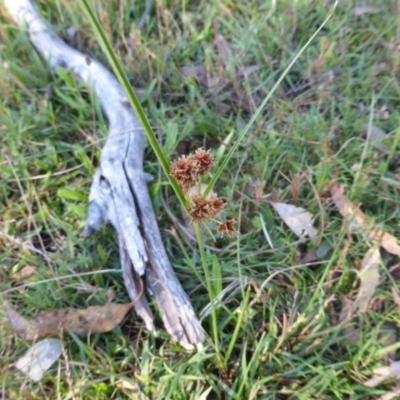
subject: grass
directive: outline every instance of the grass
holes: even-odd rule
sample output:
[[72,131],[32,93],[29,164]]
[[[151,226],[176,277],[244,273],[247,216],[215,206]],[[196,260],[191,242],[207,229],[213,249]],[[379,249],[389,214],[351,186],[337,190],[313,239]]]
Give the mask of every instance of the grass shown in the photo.
[[[357,268],[370,245],[360,236],[352,235],[330,203],[325,187],[335,179],[346,184],[346,193],[377,224],[399,238],[399,177],[400,105],[397,2],[388,0],[378,14],[352,15],[353,2],[340,2],[334,15],[292,68],[235,152],[216,183],[215,190],[230,204],[225,216],[237,219],[241,234],[232,240],[218,239],[216,243],[204,232],[205,254],[212,283],[208,288],[197,243],[174,229],[160,199],[163,195],[176,218],[181,218],[179,201],[174,197],[151,149],[147,149],[145,169],[157,178],[149,188],[169,257],[198,314],[209,305],[209,289],[214,298],[230,284],[235,286],[202,322],[211,339],[203,353],[186,353],[165,334],[158,318],[159,337],[152,337],[133,316],[112,333],[83,338],[64,336],[68,359],[61,359],[59,370],[53,369],[39,385],[27,380],[10,365],[30,347],[9,330],[4,313],[0,310],[0,373],[3,398],[72,398],[72,388],[80,389],[75,398],[198,399],[209,390],[208,399],[376,399],[397,385],[392,380],[372,389],[362,385],[375,368],[387,364],[382,335],[382,324],[400,325],[400,312],[390,291],[397,286],[397,258],[384,253],[380,284],[370,310],[358,319],[359,342],[346,343],[346,327],[338,322],[344,297],[355,298],[358,289]],[[0,51],[1,232],[37,247],[47,259],[1,236],[1,291],[16,287],[15,275],[27,265],[35,267],[34,281],[51,280],[11,292],[8,297],[28,315],[44,309],[104,304],[107,290],[113,288],[118,301],[128,301],[119,270],[118,251],[113,230],[108,227],[92,239],[81,239],[90,184],[107,132],[107,124],[91,91],[62,70],[51,74],[22,31],[17,30],[0,5]],[[133,86],[146,90],[142,103],[150,123],[162,143],[168,161],[204,145],[216,154],[227,135],[235,132],[226,147],[228,151],[290,61],[326,18],[332,2],[253,1],[248,3],[235,0],[191,3],[174,0],[159,2],[143,32],[135,30],[145,2],[97,2],[95,8],[106,33]],[[49,1],[40,10],[64,38],[69,27],[77,27],[77,48],[108,64],[77,2],[60,3]],[[304,208],[317,216],[318,241],[299,243],[266,201],[267,194]],[[234,54],[229,61],[236,70],[254,65],[260,68],[246,79],[230,77],[213,45],[215,20]],[[213,91],[180,74],[178,68],[194,64],[206,66],[214,76],[231,79]],[[365,125],[385,130],[381,144],[365,139],[361,134]],[[314,248],[319,259],[305,264],[303,257]],[[135,52],[128,47],[129,38],[135,38]]]

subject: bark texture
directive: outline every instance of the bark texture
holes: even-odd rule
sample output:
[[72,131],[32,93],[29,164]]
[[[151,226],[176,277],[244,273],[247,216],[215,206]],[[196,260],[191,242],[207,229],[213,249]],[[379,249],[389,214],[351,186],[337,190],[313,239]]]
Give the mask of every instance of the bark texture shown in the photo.
[[[30,0],[3,0],[11,16],[22,29],[27,29],[31,41],[40,54],[49,62],[51,68],[59,67],[72,70],[77,78],[89,84],[97,95],[109,122],[109,135],[101,155],[101,164],[94,176],[91,188],[88,215],[84,231],[85,237],[99,230],[104,223],[112,223],[118,234],[120,257],[125,285],[131,299],[135,300],[140,294],[141,284],[140,280],[145,279],[149,292],[153,295],[161,314],[166,330],[186,349],[201,348],[205,335],[189,300],[172,269],[163,244],[149,196],[146,175],[143,169],[144,139],[142,128],[124,93],[122,88],[114,76],[98,62],[75,50],[62,41],[44,22]],[[155,331],[153,315],[145,295],[135,303],[136,310],[149,330]]]

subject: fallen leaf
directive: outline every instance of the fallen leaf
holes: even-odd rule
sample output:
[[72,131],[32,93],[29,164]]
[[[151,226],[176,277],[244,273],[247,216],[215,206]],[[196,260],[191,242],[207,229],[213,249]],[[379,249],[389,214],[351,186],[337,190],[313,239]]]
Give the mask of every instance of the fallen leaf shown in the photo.
[[29,320],[21,316],[11,305],[7,303],[6,310],[9,322],[12,328],[19,336],[25,340],[35,340],[45,336],[58,334],[60,328],[71,331],[76,334],[82,336],[90,334],[106,332],[110,331],[120,324],[129,310],[133,305],[133,303],[124,304],[108,303],[102,306],[92,306],[85,309],[81,309],[67,308],[55,310],[39,312],[36,316]]
[[374,374],[372,378],[363,383],[365,384],[364,385],[368,387],[375,387],[385,380],[389,379],[398,378],[400,377],[400,361],[397,361],[393,362],[388,366],[378,368],[373,370]]
[[278,214],[289,228],[300,238],[307,236],[313,238],[318,234],[318,230],[313,227],[312,223],[313,215],[301,207],[297,207],[293,205],[275,202],[270,201],[270,203]]
[[335,185],[331,186],[330,190],[332,197],[332,199],[338,210],[343,217],[351,221],[351,228],[363,228],[364,233],[366,233],[368,239],[374,244],[380,245],[387,251],[392,254],[400,256],[400,246],[396,238],[392,235],[378,228],[371,228],[366,216],[358,207],[345,196],[343,186]]
[[358,16],[362,16],[366,14],[374,14],[380,12],[380,9],[375,7],[369,6],[355,6],[351,11],[353,15]]
[[54,363],[60,356],[62,352],[62,347],[59,339],[45,339],[34,344],[23,356],[18,359],[14,365],[17,369],[21,371],[34,381],[37,382],[41,380],[44,374]]
[[378,286],[380,277],[379,272],[379,266],[381,262],[380,252],[377,247],[372,247],[374,248],[369,249],[362,261],[362,268],[359,273],[359,277],[361,282],[360,287],[354,306],[359,308],[359,311],[362,313],[367,311],[371,299],[375,292],[376,287]]

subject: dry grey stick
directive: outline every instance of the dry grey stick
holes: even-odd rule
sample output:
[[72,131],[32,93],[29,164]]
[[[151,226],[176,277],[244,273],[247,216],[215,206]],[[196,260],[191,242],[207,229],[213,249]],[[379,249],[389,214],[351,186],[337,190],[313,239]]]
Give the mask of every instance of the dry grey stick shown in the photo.
[[[94,177],[90,193],[89,211],[84,232],[85,237],[98,230],[104,223],[111,223],[118,233],[121,264],[126,288],[133,301],[140,295],[141,281],[145,276],[149,291],[153,294],[160,311],[166,329],[186,349],[201,348],[205,335],[188,298],[171,268],[160,234],[148,192],[146,176],[143,170],[144,138],[141,126],[135,114],[131,108],[119,83],[111,73],[100,64],[68,46],[53,32],[47,28],[33,4],[28,0],[3,0],[16,24],[28,28],[31,41],[41,55],[49,61],[51,68],[59,67],[71,69],[79,79],[90,84],[100,101],[110,126],[108,139],[102,151],[100,167]],[[153,316],[145,296],[141,296],[135,305],[136,311],[143,319],[148,329],[154,331]]]

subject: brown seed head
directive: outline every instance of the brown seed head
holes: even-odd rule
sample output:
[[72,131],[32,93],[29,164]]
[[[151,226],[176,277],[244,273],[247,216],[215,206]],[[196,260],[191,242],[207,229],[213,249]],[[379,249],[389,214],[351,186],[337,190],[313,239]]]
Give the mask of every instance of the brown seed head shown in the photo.
[[200,177],[208,173],[210,173],[210,168],[215,164],[214,159],[214,157],[208,152],[210,151],[206,151],[201,148],[198,148],[195,153],[188,156],[188,160],[189,160],[195,164],[195,171],[199,177]]
[[223,237],[225,233],[226,234],[231,237],[236,233],[235,227],[236,223],[236,220],[232,219],[231,219],[219,225],[217,230]]
[[170,175],[175,178],[175,179],[181,188],[184,193],[188,193],[189,187],[195,183],[195,179],[193,175],[195,171],[195,164],[188,159],[184,156],[183,156],[177,160],[172,162],[170,166]]
[[191,207],[189,211],[190,216],[194,222],[200,222],[205,219],[215,217],[220,213],[225,206],[223,200],[215,195],[210,195],[206,198],[203,196],[193,195],[191,198]]

